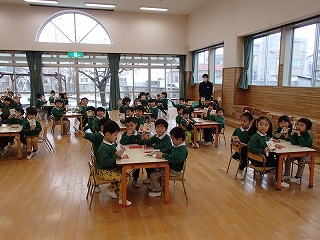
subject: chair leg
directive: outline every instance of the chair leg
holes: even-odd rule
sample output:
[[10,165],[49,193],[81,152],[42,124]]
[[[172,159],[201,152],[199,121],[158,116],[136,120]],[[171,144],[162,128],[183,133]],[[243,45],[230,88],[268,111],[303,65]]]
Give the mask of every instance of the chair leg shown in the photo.
[[235,181],[237,178],[237,174],[239,171],[240,166],[241,162],[239,162],[235,176]]
[[89,177],[87,185],[88,191],[87,189],[86,199],[88,199],[89,194],[91,187],[91,182]]
[[95,186],[92,184],[91,188],[92,186],[91,190],[92,189],[91,193],[92,192],[91,198],[89,206],[89,210],[91,210],[91,206],[93,201],[95,190],[94,192]]
[[186,204],[188,204],[188,199],[185,187],[184,183],[184,179],[182,182],[182,183],[185,195],[186,199]]
[[232,160],[232,157],[230,157],[228,165],[226,172],[228,173],[229,168]]
[[226,142],[225,135],[223,134],[225,145],[226,147]]

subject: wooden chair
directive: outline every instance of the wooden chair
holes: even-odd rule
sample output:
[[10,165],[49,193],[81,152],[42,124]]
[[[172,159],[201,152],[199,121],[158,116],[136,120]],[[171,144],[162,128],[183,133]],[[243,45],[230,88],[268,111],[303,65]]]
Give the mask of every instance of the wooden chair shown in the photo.
[[[47,127],[47,122],[45,122],[44,126],[42,126],[43,131],[39,135],[39,141],[43,143],[51,155],[54,150],[54,147],[53,146],[47,137],[47,131],[48,125]],[[43,125],[42,123],[41,125]]]
[[[295,157],[293,161],[291,163],[291,167],[290,176],[292,177],[294,165],[298,166],[298,162],[299,157]],[[309,173],[311,169],[311,161],[310,163],[306,163],[309,167]],[[302,177],[300,179],[300,184],[301,186]],[[297,162],[295,162],[296,160]]]
[[88,182],[88,189],[86,197],[87,200],[90,192],[91,198],[89,206],[89,211],[91,208],[91,207],[94,196],[95,191],[94,191],[96,186],[99,186],[105,184],[113,183],[115,181],[106,181],[101,179],[97,173],[96,170],[95,164],[90,160],[89,159],[88,164],[90,172]]
[[185,186],[184,184],[185,178],[184,179],[186,165],[186,161],[185,161],[183,166],[183,170],[181,171],[179,175],[175,176],[169,176],[169,180],[170,180],[174,181],[174,185],[176,181],[178,181],[182,182],[182,187],[183,185],[184,193],[186,198],[186,202],[188,205],[188,199]]
[[[262,154],[254,154],[250,152],[247,152],[247,156],[248,164],[245,172],[244,179],[245,179],[247,171],[248,166],[256,171],[260,172],[261,176],[263,176],[264,175],[266,171],[270,171],[271,170],[276,169],[276,167],[266,167],[265,165],[266,161],[266,157]],[[262,165],[261,167],[253,165],[250,160],[254,160],[262,163],[263,167]]]
[[[234,160],[238,162],[238,165],[237,170],[235,175],[235,179],[237,179],[237,174],[239,170],[240,165],[242,161],[247,161],[247,159],[241,159],[242,147],[240,146],[232,145],[234,144],[230,143],[230,149],[231,153],[228,165],[226,172],[228,173],[229,168],[232,160]],[[240,158],[238,159],[233,158],[233,156],[236,152],[238,153]]]
[[[57,121],[56,122],[53,118],[52,123],[52,128],[51,131],[53,135],[54,133],[56,125],[57,126],[61,126],[62,123],[61,120]],[[63,134],[62,131],[61,134]]]
[[226,145],[225,131],[225,128],[221,128],[221,132],[220,130],[218,137],[219,135],[219,145],[221,143],[220,136],[221,135],[222,135],[225,143],[225,147]]

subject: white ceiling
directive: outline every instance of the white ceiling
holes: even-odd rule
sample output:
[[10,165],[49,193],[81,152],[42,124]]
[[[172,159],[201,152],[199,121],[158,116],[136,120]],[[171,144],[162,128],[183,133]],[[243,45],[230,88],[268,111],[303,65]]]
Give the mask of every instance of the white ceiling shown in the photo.
[[[165,13],[160,14],[170,14],[187,15],[205,3],[213,0],[58,0],[59,4],[54,4],[53,6],[67,7],[82,8],[90,8],[85,6],[85,2],[95,3],[110,4],[115,4],[116,6],[115,11],[138,12],[143,12],[139,8],[142,6],[151,7],[155,7],[166,8],[170,9]],[[0,3],[29,5],[31,3],[28,3],[23,0],[0,0]],[[50,3],[49,6],[52,6]]]

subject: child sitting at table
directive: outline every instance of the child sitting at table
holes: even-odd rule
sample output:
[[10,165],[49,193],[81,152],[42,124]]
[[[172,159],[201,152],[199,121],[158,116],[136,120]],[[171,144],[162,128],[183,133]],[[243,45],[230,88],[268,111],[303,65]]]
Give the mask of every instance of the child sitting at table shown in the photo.
[[[266,160],[265,165],[261,162],[251,159],[249,159],[253,165],[260,167],[264,165],[266,166],[264,167],[275,167],[276,171],[276,180],[278,180],[277,178],[278,164],[278,160],[276,156],[273,152],[270,152],[270,148],[267,146],[267,142],[272,135],[272,124],[269,118],[265,116],[261,116],[255,120],[251,127],[250,126],[249,135],[251,137],[247,145],[247,151],[252,153],[255,154],[262,154],[265,156]],[[281,187],[289,187],[289,184],[283,181],[281,183]],[[280,178],[279,181],[281,181]]]
[[[137,144],[139,143],[141,139],[141,135],[136,131],[136,124],[137,126],[136,119],[133,117],[127,117],[125,120],[126,132],[123,133],[120,140],[120,144],[124,145],[133,144]],[[132,177],[133,175],[133,186],[138,187],[140,186],[138,181],[140,169],[135,169],[133,172]]]
[[[188,153],[185,143],[185,134],[183,130],[179,127],[174,127],[170,132],[170,136],[172,140],[173,146],[169,148],[162,150],[156,154],[156,158],[160,159],[163,158],[169,161],[169,176],[178,176],[182,170],[184,163],[187,159]],[[151,197],[156,197],[161,196],[161,192],[162,188],[161,184],[162,182],[162,178],[165,174],[165,168],[160,168],[155,170],[150,174],[151,184],[151,192],[147,193]]]
[[[86,112],[88,103],[89,102],[88,98],[85,97],[81,99],[78,107],[78,112],[82,114],[83,127],[84,125],[85,127],[88,122],[88,117]],[[78,120],[80,120],[79,118]]]
[[62,121],[60,117],[66,113],[66,109],[64,108],[63,107],[63,101],[59,99],[55,101],[55,107],[53,108],[52,113],[54,117],[54,121],[56,122],[60,122],[60,119],[61,121],[61,124],[63,124],[63,132],[60,134],[66,134],[70,135],[70,122],[67,118],[63,118]]
[[[224,109],[222,108],[218,108],[220,109],[217,109],[215,114],[213,114],[207,115],[206,119],[209,120],[219,123],[220,123],[219,128],[219,133],[221,132],[222,128],[224,128],[225,121],[224,114]],[[213,129],[204,129],[205,146],[206,145],[207,147],[210,143],[210,141],[214,141],[214,139],[213,135],[217,134],[216,133],[216,128],[211,128]]]
[[175,119],[177,126],[180,126],[181,122],[182,117],[183,119],[183,114],[184,106],[180,106],[178,107],[177,108],[177,115]]
[[[155,121],[155,127],[156,135],[155,135],[150,138],[150,136],[148,133],[142,134],[141,141],[138,143],[141,145],[151,146],[152,148],[161,150],[172,146],[170,138],[168,134],[166,133],[168,128],[168,122],[163,119],[159,119]],[[150,176],[151,172],[155,169],[151,168],[146,168],[147,174],[147,178],[143,180],[144,185],[145,184],[150,183]]]
[[27,118],[24,122],[22,126],[22,129],[26,137],[27,149],[27,160],[31,159],[33,155],[37,153],[38,147],[38,141],[39,133],[41,132],[42,128],[40,123],[35,119],[37,114],[37,110],[36,109],[32,107],[28,107],[26,110]]
[[53,90],[51,90],[51,93],[49,94],[51,94],[49,98],[49,100],[50,104],[54,104],[55,102],[56,99],[57,101],[57,97],[55,95],[55,91]]
[[95,109],[96,111],[95,107],[91,106],[88,106],[86,110],[86,114],[88,118],[88,120],[87,125],[84,125],[84,129],[83,130],[85,131],[89,129],[90,129],[91,132],[94,132],[93,127],[93,121],[95,117]]
[[135,117],[137,125],[136,128],[137,132],[139,130],[140,126],[148,122],[146,121],[145,117],[143,115],[145,109],[144,108],[142,105],[139,105],[135,107]]
[[194,107],[192,103],[191,99],[186,99],[185,104],[185,109],[188,109],[190,113],[190,117],[194,111]]
[[[110,120],[105,123],[103,129],[104,139],[97,151],[97,166],[96,164],[98,174],[102,180],[109,181],[116,181],[107,187],[106,193],[113,198],[118,198],[118,203],[122,205],[122,173],[121,168],[117,167],[116,164],[117,159],[122,155],[123,149],[117,150],[117,143],[115,142],[120,131],[120,126],[115,122]],[[127,205],[131,205],[131,201],[127,200],[126,203]]]
[[[290,182],[300,184],[304,169],[305,165],[311,163],[311,157],[309,156],[304,156],[302,157],[294,158],[288,157],[285,162],[285,170],[284,174],[283,179],[290,179]],[[312,122],[307,118],[300,118],[297,122],[295,131],[294,129],[289,138],[292,145],[301,145],[299,146],[305,147],[312,148],[313,138],[312,140],[312,135],[308,132],[311,128],[312,126]],[[292,161],[294,161],[295,160],[299,161],[298,162],[298,168],[296,173],[296,177],[290,178],[290,166]]]
[[237,178],[241,180],[244,178],[244,168],[247,167],[247,146],[246,146],[250,139],[248,132],[250,128],[251,123],[253,119],[253,117],[250,112],[245,112],[241,115],[240,120],[240,127],[235,129],[232,135],[233,136],[237,136],[239,140],[240,141],[234,141],[232,138],[232,143],[233,145],[241,147],[241,157],[237,151],[232,157],[235,159],[239,159],[241,160],[238,172],[237,173]]
[[145,92],[141,92],[139,98],[139,100],[142,106],[147,107],[148,105],[148,100],[147,100]]
[[10,97],[6,97],[3,99],[3,103],[0,102],[0,108],[2,112],[1,119],[2,117],[2,123],[7,123],[7,120],[10,115],[10,109],[16,109],[14,108],[18,105],[15,102],[14,103]]
[[46,103],[48,102],[46,101],[44,95],[42,93],[38,93],[37,96],[37,100],[35,106],[36,109],[41,109],[42,106]]
[[158,105],[159,110],[161,110],[161,113],[162,111],[165,115],[166,117],[167,113],[166,110],[168,110],[168,104],[167,93],[165,92],[161,92],[160,97],[160,102],[159,100]]
[[[192,137],[194,134],[194,124],[196,123],[195,120],[190,117],[190,113],[188,109],[184,109],[182,113],[183,115],[183,117],[180,122],[180,126],[185,132],[187,140],[190,146],[194,146],[193,142],[192,141]],[[196,139],[196,145],[197,149],[199,146],[200,138],[200,134],[197,130]]]
[[[102,107],[98,107],[97,109],[96,107],[95,114],[95,118],[93,120],[93,132],[98,132],[100,129],[98,125],[99,120],[103,118],[105,118],[106,112],[106,110]],[[108,117],[107,119],[109,119],[109,114]]]
[[150,104],[150,108],[149,109],[151,113],[151,116],[152,120],[156,120],[158,118],[158,114],[159,110],[157,106],[156,101],[155,99],[151,99],[149,100]]
[[133,107],[129,107],[126,109],[125,116],[126,117],[124,119],[120,119],[120,122],[123,124],[125,124],[125,119],[127,117],[134,117],[134,108]]
[[184,98],[179,98],[179,100],[178,104],[175,104],[170,97],[171,104],[172,102],[173,107],[177,108],[183,106],[181,107],[185,107],[185,103]]
[[[15,114],[9,116],[7,122],[9,124],[16,124],[23,125],[24,121],[26,120],[23,115],[24,115],[24,110],[22,108],[18,107],[16,107],[15,110]],[[20,136],[20,142],[24,144],[26,144],[26,139],[24,134],[22,130],[21,129]],[[10,139],[8,145],[9,149],[14,143],[14,138],[16,137],[9,137]]]
[[274,132],[272,135],[272,138],[275,139],[282,139],[287,141],[291,140],[289,138],[291,134],[292,130],[292,126],[291,121],[289,117],[285,115],[281,116],[280,116],[278,120],[278,127]]
[[124,97],[122,101],[122,104],[120,108],[119,107],[119,112],[121,113],[125,113],[127,108],[129,107],[131,100],[129,97]]

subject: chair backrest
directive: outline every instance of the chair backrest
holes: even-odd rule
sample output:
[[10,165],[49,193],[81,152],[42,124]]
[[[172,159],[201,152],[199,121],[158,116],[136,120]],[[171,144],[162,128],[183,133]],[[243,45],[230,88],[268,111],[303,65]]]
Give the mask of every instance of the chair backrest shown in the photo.
[[[231,143],[230,148],[233,149],[231,150],[235,152],[241,153],[241,147],[238,146]],[[230,153],[233,154],[232,152]]]
[[183,168],[179,175],[171,177],[169,177],[170,180],[179,181],[184,181],[184,177],[186,165],[186,159],[184,162]]
[[90,177],[88,177],[94,181],[94,185],[96,185],[96,181],[95,177],[96,173],[95,165],[93,164],[91,160],[89,160],[88,163],[89,168],[90,172]]
[[224,134],[225,131],[225,127],[221,128],[221,129],[219,133],[220,134]]
[[264,163],[266,162],[266,157],[264,155],[260,154],[254,154],[250,152],[247,152],[247,155],[248,159],[251,159]]
[[93,152],[90,153],[91,160],[95,167],[96,163],[96,158]]

